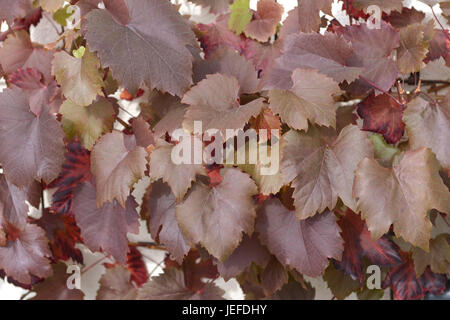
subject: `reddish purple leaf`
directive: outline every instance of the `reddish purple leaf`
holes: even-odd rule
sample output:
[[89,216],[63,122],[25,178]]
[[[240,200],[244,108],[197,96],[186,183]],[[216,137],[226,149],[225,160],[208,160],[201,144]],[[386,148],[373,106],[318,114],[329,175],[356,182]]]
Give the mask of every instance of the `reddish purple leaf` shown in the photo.
[[34,114],[39,116],[44,105],[50,105],[56,98],[59,92],[58,86],[55,80],[45,84],[42,73],[39,70],[31,68],[24,69],[20,69],[13,73],[9,77],[9,82],[22,89],[29,95],[30,109]]
[[17,227],[11,224],[2,226],[7,234],[7,241],[6,246],[0,248],[0,269],[4,270],[7,276],[11,277],[21,283],[26,284],[32,283],[32,275],[42,278],[50,276],[52,272],[50,261],[47,257],[50,257],[51,253],[48,246],[48,241],[43,230],[39,227],[33,224],[27,223]]
[[144,198],[141,212],[141,216],[147,220],[150,233],[154,239],[158,239],[161,243],[165,245],[169,253],[172,254],[177,262],[182,263],[184,257],[189,251],[190,245],[182,234],[175,216],[175,212],[177,203],[176,198],[167,184],[159,180],[151,185]]
[[256,226],[261,242],[266,245],[270,252],[276,256],[281,263],[287,267],[291,267],[303,274],[314,277],[320,275],[325,269],[329,263],[328,258],[341,259],[343,248],[343,241],[338,231],[340,231],[333,213],[328,211],[322,214],[318,214],[311,218],[299,221],[296,216],[295,212],[287,210],[278,199],[272,199],[267,201],[260,211]]
[[376,241],[372,239],[365,223],[361,220],[360,216],[348,209],[345,214],[338,222],[342,230],[341,234],[344,241],[344,250],[341,262],[336,261],[335,265],[346,273],[354,278],[359,279],[360,283],[364,283],[365,273],[363,258],[366,257],[371,264],[382,266],[394,266],[402,262],[398,249],[394,243],[389,240],[386,235]]
[[77,186],[84,181],[89,181],[92,179],[92,175],[90,171],[90,152],[86,149],[84,149],[78,141],[67,143],[66,149],[67,149],[65,156],[66,159],[61,172],[57,179],[52,182],[49,186],[49,188],[58,188],[53,195],[52,202],[51,211],[60,214],[71,212],[73,194]]
[[363,130],[375,132],[382,134],[387,142],[393,144],[399,141],[402,137],[404,132],[405,126],[402,119],[403,115],[403,107],[399,105],[392,99],[388,95],[384,94],[377,96],[373,93],[358,105],[357,111],[360,117],[364,119]]
[[53,261],[68,261],[69,258],[80,263],[83,263],[83,256],[80,250],[76,246],[77,243],[82,243],[80,232],[80,230],[76,224],[74,216],[71,214],[64,214],[66,215],[50,213],[49,210],[44,210],[40,219],[36,220],[36,224],[45,230],[49,243],[52,254]]
[[405,255],[403,264],[400,265],[391,269],[383,283],[383,288],[390,286],[394,293],[394,298],[397,300],[412,300],[423,299],[425,294],[429,292],[435,295],[440,295],[445,289],[447,280],[445,275],[440,275],[432,273],[428,267],[424,273],[420,278],[417,278],[414,268],[413,260],[409,257]]
[[220,274],[226,281],[240,274],[253,263],[255,263],[261,266],[265,266],[269,262],[270,255],[267,249],[259,241],[255,233],[250,237],[245,234],[240,244],[234,251],[228,259],[224,262],[217,261],[216,263]]
[[139,227],[138,215],[136,211],[137,203],[131,195],[127,198],[125,209],[115,200],[112,202],[107,202],[98,208],[96,202],[96,188],[89,182],[85,182],[79,186],[74,195],[73,200],[73,211],[75,215],[76,221],[81,230],[81,235],[86,245],[93,251],[102,251],[112,256],[115,260],[124,265],[126,261],[128,249],[127,232],[138,233]]

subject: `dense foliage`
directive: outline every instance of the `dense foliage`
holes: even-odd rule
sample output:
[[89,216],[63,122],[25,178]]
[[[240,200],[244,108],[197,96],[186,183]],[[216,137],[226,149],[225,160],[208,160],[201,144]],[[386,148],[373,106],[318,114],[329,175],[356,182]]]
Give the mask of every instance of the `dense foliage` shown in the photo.
[[[112,260],[101,279],[97,299],[220,299],[225,295],[215,280],[236,278],[248,299],[312,299],[316,293],[307,279],[322,276],[336,298],[342,299],[355,291],[362,300],[380,298],[388,287],[396,299],[422,299],[427,293],[438,295],[445,290],[450,268],[450,67],[450,35],[434,12],[440,5],[443,19],[450,20],[450,1],[422,0],[433,8],[434,19],[426,19],[423,12],[403,6],[401,0],[348,0],[340,2],[351,23],[344,25],[331,15],[332,0],[301,0],[282,23],[283,7],[274,0],[259,0],[256,12],[249,8],[249,0],[189,0],[217,15],[211,24],[194,23],[167,0],[72,0],[70,5],[63,0],[0,0],[0,20],[9,26],[0,36],[0,69],[8,87],[0,93],[0,276],[36,293],[35,299],[83,299],[83,291],[66,287],[66,264],[76,264],[86,269],[80,247],[103,253]],[[259,143],[276,153],[274,146],[280,144],[279,171],[267,176],[260,173],[267,163],[224,164],[219,161],[176,164],[171,157],[179,142],[171,134],[179,128],[197,137],[206,148],[212,141],[205,138],[209,129],[218,129],[214,144],[224,145],[226,129],[279,129],[281,135],[259,135]],[[167,252],[161,275],[151,277],[140,250],[144,247]],[[47,19],[59,34],[55,42],[33,43],[30,33]],[[126,235],[139,232],[140,219],[145,220],[153,241],[131,243]],[[119,114],[129,112],[119,100],[140,99],[139,116],[124,120]],[[381,267],[381,288],[369,289],[366,284],[371,264]],[[139,207],[134,189],[146,176],[150,183]],[[378,18],[367,10],[373,4],[380,10]],[[29,216],[29,206],[40,210],[40,216]],[[203,121],[201,132],[195,132],[195,121]],[[51,203],[45,200],[44,193],[52,194]],[[231,149],[232,159],[240,151]]]

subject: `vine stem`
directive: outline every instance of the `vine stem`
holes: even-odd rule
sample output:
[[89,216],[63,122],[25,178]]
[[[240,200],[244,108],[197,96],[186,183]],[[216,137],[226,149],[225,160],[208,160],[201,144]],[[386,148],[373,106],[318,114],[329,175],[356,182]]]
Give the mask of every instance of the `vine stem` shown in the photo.
[[108,258],[107,256],[103,256],[103,257],[99,259],[90,265],[84,268],[81,272],[81,274],[84,274],[100,263],[104,260]]
[[122,118],[117,117],[116,120],[123,126],[128,129],[132,128],[131,127],[128,123],[121,119]]
[[345,0],[345,2],[347,13],[349,17],[349,23],[351,27],[352,25],[353,21],[352,23],[353,18],[351,13],[350,12],[348,1],[349,0]]
[[[422,84],[428,84],[432,85],[435,84],[450,85],[450,81],[438,80],[421,80]],[[413,84],[411,80],[410,82],[409,78],[405,83],[411,85]]]
[[164,259],[157,264],[156,265],[151,271],[150,273],[149,271],[149,277],[150,279],[153,274],[158,268],[159,267],[164,263],[165,259]]
[[430,5],[431,10],[434,17],[437,22],[443,31],[447,38],[448,39],[450,40],[450,36],[447,32],[447,31],[442,24],[438,18],[433,8],[434,7]]
[[53,19],[49,18],[47,14],[43,13],[43,17],[44,16],[46,20],[48,20],[57,33],[59,37],[60,36],[64,33],[63,30],[61,31],[58,30],[58,26],[55,23]]
[[152,242],[130,242],[129,245],[135,246],[146,247],[144,248],[159,250],[166,251],[166,248],[163,246],[156,244],[158,243]]
[[440,213],[441,216],[443,220],[446,224],[449,228],[450,226],[450,225],[447,221],[446,218],[445,218],[443,213]]
[[42,178],[41,181],[41,197],[42,209],[42,213],[44,213],[45,209],[45,204],[44,189],[43,185],[44,185]]
[[[125,121],[119,117],[117,115],[116,119],[121,125],[128,129],[131,129],[131,126]],[[102,88],[102,91],[105,98],[106,99],[109,101],[109,98],[105,89],[106,88]],[[117,106],[122,110],[126,112],[131,116],[134,117],[131,114],[119,105]]]
[[359,78],[367,83],[374,88],[382,92],[387,95],[400,106],[404,106],[404,103],[401,102],[395,97],[390,93],[385,90],[382,89],[378,86],[369,80],[365,78],[362,76],[359,77]]

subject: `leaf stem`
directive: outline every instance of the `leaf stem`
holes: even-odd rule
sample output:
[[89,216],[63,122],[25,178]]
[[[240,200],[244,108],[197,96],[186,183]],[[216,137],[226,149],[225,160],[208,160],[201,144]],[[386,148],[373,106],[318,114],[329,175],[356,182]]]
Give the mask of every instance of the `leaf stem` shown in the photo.
[[159,267],[164,263],[165,259],[164,259],[157,264],[156,265],[151,271],[150,273],[149,271],[149,277],[150,279],[153,274],[158,268]]
[[108,258],[106,255],[102,257],[90,265],[84,268],[81,272],[81,274],[84,274],[100,263],[104,260]]
[[[116,119],[121,125],[128,129],[131,129],[131,126],[126,122],[119,117],[117,115]],[[105,89],[106,88],[102,88],[102,91],[105,98],[106,99],[109,101],[110,100]],[[133,115],[132,115],[127,111],[119,105],[117,104],[120,109],[126,112],[131,116],[133,117]]]
[[44,184],[42,178],[41,180],[41,199],[42,209],[42,213],[44,213],[45,208],[45,204],[44,189]]
[[[421,80],[422,84],[431,84],[429,85],[436,84],[442,84],[449,85],[450,83],[450,81],[440,80],[423,80],[423,79]],[[409,85],[414,85],[413,80],[414,79],[407,79],[405,83]]]
[[387,95],[400,106],[404,106],[404,103],[401,102],[390,93],[385,90],[382,89],[378,86],[369,80],[365,78],[362,76],[359,77],[359,78],[364,81],[377,90],[378,90],[381,92],[382,92]]
[[450,36],[447,32],[447,31],[441,23],[436,14],[434,10],[432,5],[430,5],[431,10],[434,17],[437,22],[446,36],[448,40],[449,38],[450,40]]
[[60,36],[64,33],[63,31],[59,31],[58,27],[55,23],[53,19],[49,18],[49,17],[44,11],[43,15],[50,23],[55,30],[58,35],[59,36]]
[[119,117],[117,115],[116,119],[121,125],[128,129],[131,129],[131,126],[126,122]]
[[154,242],[130,242],[129,245],[136,246],[145,247],[149,249],[161,250],[165,251],[167,250],[165,247]]

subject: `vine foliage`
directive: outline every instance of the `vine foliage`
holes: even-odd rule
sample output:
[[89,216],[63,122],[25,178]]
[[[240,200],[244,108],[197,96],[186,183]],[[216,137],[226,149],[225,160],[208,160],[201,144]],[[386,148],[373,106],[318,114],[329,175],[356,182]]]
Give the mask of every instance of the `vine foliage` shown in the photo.
[[[450,268],[449,224],[450,204],[450,33],[444,26],[450,21],[450,2],[427,0],[433,19],[426,18],[423,12],[403,6],[401,0],[340,0],[345,17],[334,18],[331,10],[332,0],[301,0],[282,22],[284,8],[274,0],[258,0],[256,10],[250,9],[249,0],[189,0],[215,16],[213,23],[203,24],[180,14],[179,7],[166,0],[64,0],[0,0],[0,19],[6,27],[0,35],[0,71],[7,85],[0,94],[0,276],[36,294],[34,299],[83,299],[83,290],[67,287],[67,264],[79,265],[86,274],[93,266],[84,265],[83,251],[101,252],[106,271],[101,278],[97,299],[223,299],[225,292],[216,283],[217,278],[237,279],[247,299],[314,299],[315,293],[309,278],[322,276],[336,298],[342,299],[354,292],[362,299],[379,299],[389,287],[396,299],[421,299],[427,294],[439,295],[445,290]],[[226,129],[258,131],[258,147],[263,143],[279,159],[279,170],[269,175],[260,174],[266,163],[231,164],[218,161],[175,164],[172,156],[180,142],[172,134],[180,128],[204,147],[225,144]],[[164,271],[156,276],[145,265],[152,250],[163,250],[167,257],[158,264]],[[380,267],[381,288],[367,288],[368,266]],[[150,234],[147,241],[130,241],[144,226]],[[374,23],[368,8],[374,5],[381,11]],[[210,129],[218,129],[214,139],[205,139]],[[241,150],[235,149],[225,156],[235,158]],[[196,122],[204,124],[198,133]],[[129,103],[139,104],[136,112]],[[249,143],[242,148],[256,148]]]

